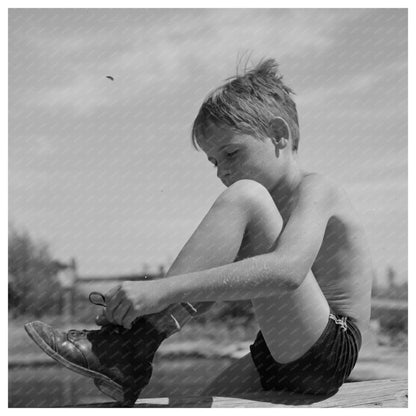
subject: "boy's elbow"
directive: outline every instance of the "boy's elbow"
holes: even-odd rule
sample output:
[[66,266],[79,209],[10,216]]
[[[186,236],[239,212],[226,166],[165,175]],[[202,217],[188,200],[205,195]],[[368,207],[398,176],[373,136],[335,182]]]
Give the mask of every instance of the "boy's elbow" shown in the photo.
[[[275,256],[271,256],[271,270],[273,270],[272,275],[272,279],[277,277],[278,282],[278,287],[285,290],[289,291],[293,291],[299,288],[303,282],[307,274],[296,264],[292,263],[284,266]],[[277,270],[277,276],[275,275]]]
[[302,263],[298,262],[293,264],[292,265],[292,272],[290,273],[291,279],[290,278],[291,284],[291,290],[295,290],[299,288],[303,283],[305,279],[309,272],[309,270],[306,270]]
[[288,286],[287,290],[291,291],[295,291],[296,290],[300,287],[304,280],[304,277],[302,278],[298,276],[300,275],[295,273],[289,277],[287,286]]
[[289,273],[282,275],[279,273],[279,277],[278,281],[275,282],[275,285],[278,291],[284,290],[285,291],[291,292],[297,290],[300,286],[301,285],[303,280],[300,279],[291,273]]
[[304,273],[303,273],[297,276],[295,287],[297,289],[302,285],[308,273],[308,272]]

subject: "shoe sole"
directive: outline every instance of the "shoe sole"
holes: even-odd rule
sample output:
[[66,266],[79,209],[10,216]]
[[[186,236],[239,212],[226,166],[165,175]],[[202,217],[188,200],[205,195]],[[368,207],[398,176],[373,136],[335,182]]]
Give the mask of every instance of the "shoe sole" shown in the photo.
[[102,374],[75,364],[67,360],[54,350],[46,343],[33,326],[33,323],[28,323],[23,326],[30,337],[46,354],[65,367],[81,375],[93,378],[96,386],[101,392],[119,402],[124,402],[124,397],[123,388],[117,383],[108,377]]

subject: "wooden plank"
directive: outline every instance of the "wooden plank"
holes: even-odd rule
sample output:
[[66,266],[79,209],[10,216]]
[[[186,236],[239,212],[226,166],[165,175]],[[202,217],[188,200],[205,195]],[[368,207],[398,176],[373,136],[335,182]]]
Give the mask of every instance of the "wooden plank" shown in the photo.
[[[374,380],[369,381],[345,383],[335,395],[328,397],[296,394],[280,391],[269,391],[231,396],[227,397],[213,396],[180,396],[149,398],[139,398],[134,407],[145,408],[259,408],[280,407],[291,408],[295,407],[344,408],[360,407],[365,408],[383,407],[390,408],[408,408],[408,385],[407,380]],[[103,408],[118,407],[118,403],[112,402],[102,403],[83,403],[70,407],[98,407]]]
[[216,408],[257,407],[407,407],[408,403],[408,389],[407,380],[377,380],[369,381],[348,383],[344,384],[336,394],[330,397],[317,396],[293,394],[293,393],[272,391],[239,395],[232,397],[186,397],[142,398],[137,401],[135,407],[212,407]]

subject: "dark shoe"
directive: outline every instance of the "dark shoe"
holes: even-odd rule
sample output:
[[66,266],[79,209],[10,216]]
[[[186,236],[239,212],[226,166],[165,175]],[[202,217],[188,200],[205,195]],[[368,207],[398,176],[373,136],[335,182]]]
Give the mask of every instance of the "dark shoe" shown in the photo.
[[116,325],[107,325],[98,330],[71,330],[64,332],[56,329],[40,321],[36,321],[25,324],[26,331],[36,344],[51,357],[64,366],[82,375],[93,378],[96,385],[100,390],[125,406],[133,406],[142,390],[149,383],[152,373],[152,362],[154,355],[161,343],[166,337],[165,333],[161,333],[144,317],[139,317],[133,324],[132,328],[128,330]]

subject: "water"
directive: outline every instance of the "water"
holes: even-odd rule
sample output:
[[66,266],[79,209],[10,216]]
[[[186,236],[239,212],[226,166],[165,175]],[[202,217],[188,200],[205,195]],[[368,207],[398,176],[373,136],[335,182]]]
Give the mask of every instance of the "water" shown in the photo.
[[[84,377],[57,365],[53,365],[33,367],[17,367],[9,370],[9,407],[30,407],[34,408],[43,407],[55,407],[95,403],[102,403],[111,401],[111,399],[99,392],[94,385],[92,379]],[[154,362],[154,370],[151,382],[142,392],[141,397],[155,397],[192,396],[199,395],[206,386],[222,371],[234,361],[230,359],[188,359],[159,360]]]

